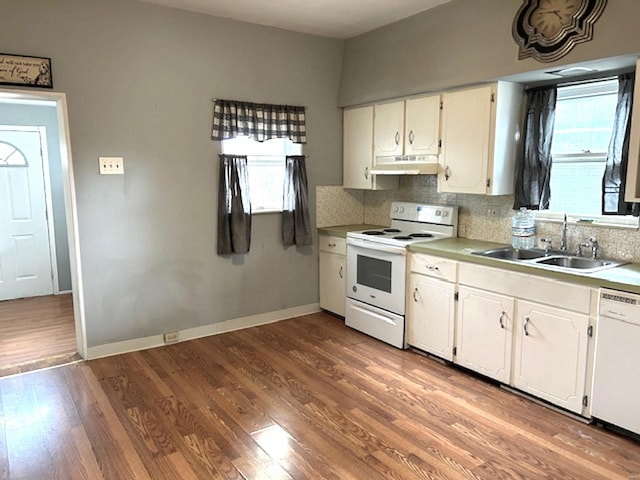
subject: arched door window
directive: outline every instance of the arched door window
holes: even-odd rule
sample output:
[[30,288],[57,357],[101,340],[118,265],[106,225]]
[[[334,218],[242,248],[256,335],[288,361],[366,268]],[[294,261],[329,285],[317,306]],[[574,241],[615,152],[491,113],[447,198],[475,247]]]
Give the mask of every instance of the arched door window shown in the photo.
[[18,148],[13,145],[9,143],[0,141],[0,167],[28,167],[28,163],[25,156]]

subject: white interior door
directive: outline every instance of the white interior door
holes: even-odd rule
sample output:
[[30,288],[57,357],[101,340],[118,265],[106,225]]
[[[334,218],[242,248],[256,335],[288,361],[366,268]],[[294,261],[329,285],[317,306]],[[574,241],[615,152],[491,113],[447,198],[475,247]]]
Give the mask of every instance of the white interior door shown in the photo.
[[30,129],[6,127],[0,127],[0,300],[53,294],[52,270],[46,204],[44,170],[42,153],[43,149],[41,134],[37,128]]

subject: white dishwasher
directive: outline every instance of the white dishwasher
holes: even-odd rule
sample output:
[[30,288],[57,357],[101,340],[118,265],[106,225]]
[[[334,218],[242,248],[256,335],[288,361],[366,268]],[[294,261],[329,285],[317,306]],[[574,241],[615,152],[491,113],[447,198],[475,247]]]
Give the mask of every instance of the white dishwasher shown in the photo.
[[593,417],[640,435],[640,295],[610,290],[600,289],[598,326],[596,335],[591,413]]

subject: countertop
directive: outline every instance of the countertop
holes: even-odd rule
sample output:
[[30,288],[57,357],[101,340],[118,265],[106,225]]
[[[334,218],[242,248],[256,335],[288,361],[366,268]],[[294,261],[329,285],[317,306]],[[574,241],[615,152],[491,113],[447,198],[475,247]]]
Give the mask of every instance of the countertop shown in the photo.
[[594,287],[602,287],[640,294],[640,264],[632,263],[592,273],[583,273],[571,271],[559,271],[533,266],[522,262],[497,259],[475,255],[470,252],[509,246],[504,244],[461,238],[454,238],[425,242],[415,243],[408,246],[408,250],[412,252],[429,254],[467,262],[516,271]]

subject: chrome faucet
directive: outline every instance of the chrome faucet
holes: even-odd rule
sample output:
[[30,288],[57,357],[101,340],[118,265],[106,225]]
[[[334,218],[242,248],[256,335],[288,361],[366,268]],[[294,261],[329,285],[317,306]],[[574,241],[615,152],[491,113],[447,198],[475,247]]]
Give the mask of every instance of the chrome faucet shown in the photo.
[[591,257],[592,259],[596,259],[598,251],[598,246],[599,248],[598,242],[596,238],[592,236],[587,240],[590,242],[591,250]]
[[562,231],[562,236],[560,245],[560,249],[563,253],[567,251],[567,237],[566,239],[567,233],[567,216],[568,215],[564,214],[563,224]]

